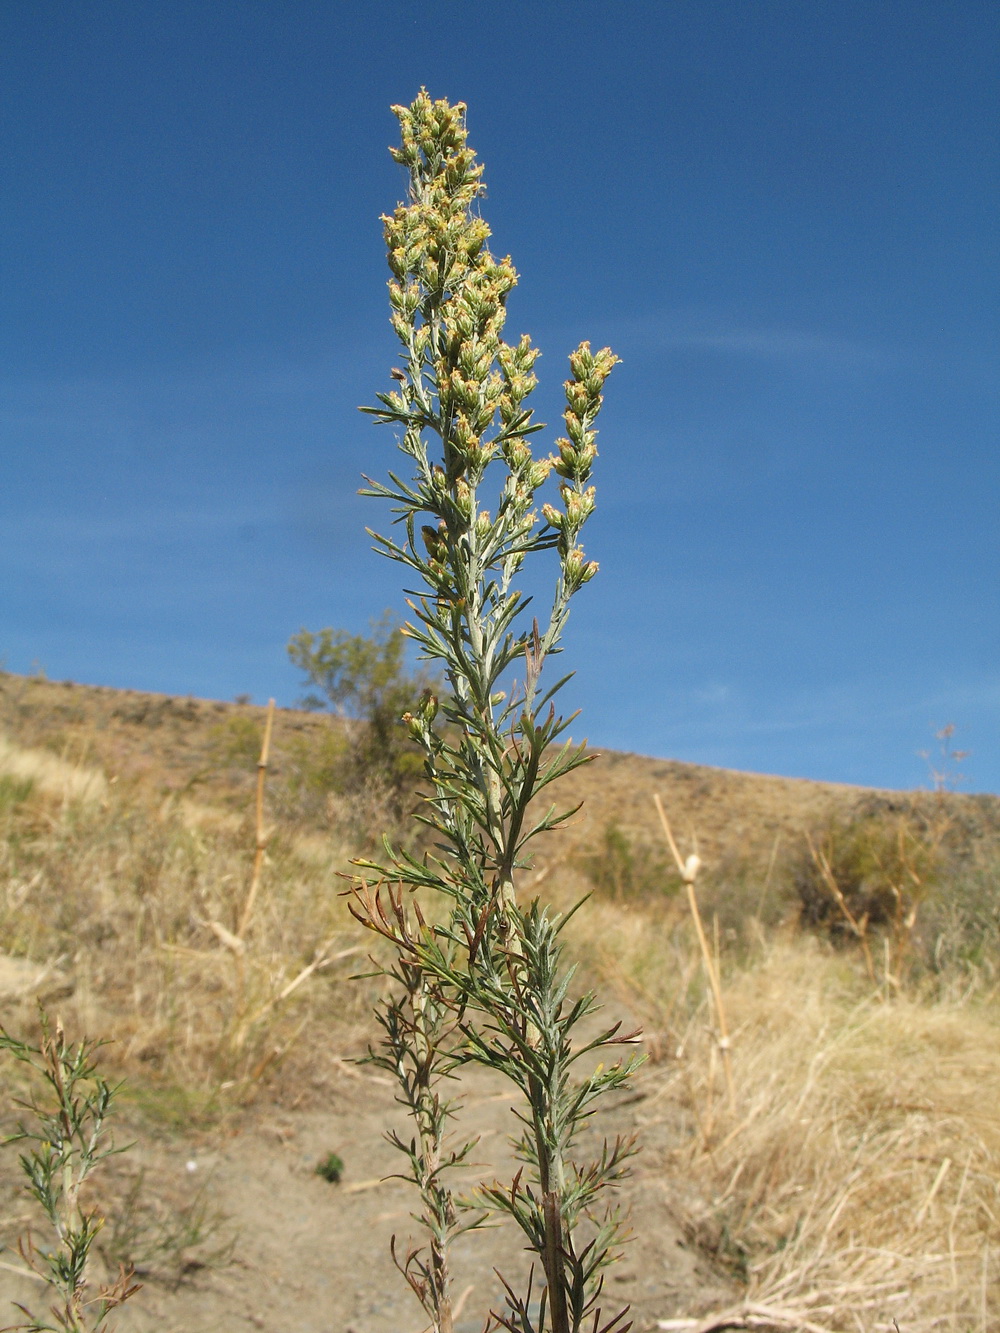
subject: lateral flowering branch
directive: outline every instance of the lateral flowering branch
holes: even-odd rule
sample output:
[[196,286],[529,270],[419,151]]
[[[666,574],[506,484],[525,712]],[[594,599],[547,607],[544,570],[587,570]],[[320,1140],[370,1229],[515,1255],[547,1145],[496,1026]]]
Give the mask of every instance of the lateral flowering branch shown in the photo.
[[[362,861],[353,910],[371,929],[393,940],[400,962],[390,971],[401,992],[383,1011],[383,1059],[399,1071],[401,1098],[427,1126],[432,1122],[413,1104],[402,1046],[422,1043],[438,1055],[422,1063],[430,1084],[465,1059],[485,1063],[509,1076],[525,1098],[524,1183],[484,1190],[479,1202],[514,1217],[542,1264],[546,1294],[537,1331],[509,1291],[510,1315],[526,1333],[574,1333],[596,1314],[602,1266],[610,1260],[620,1229],[613,1215],[593,1221],[593,1203],[603,1187],[621,1176],[629,1144],[608,1145],[596,1163],[569,1164],[573,1136],[601,1092],[623,1084],[633,1064],[622,1060],[577,1082],[569,1034],[596,1005],[593,995],[569,1001],[570,972],[560,968],[561,919],[535,903],[519,903],[516,882],[533,838],[562,824],[574,811],[532,804],[540,792],[589,758],[565,736],[573,718],[558,715],[554,700],[568,676],[542,684],[543,664],[560,649],[571,600],[598,572],[580,538],[596,502],[592,474],[603,387],[618,358],[585,342],[570,355],[563,434],[550,455],[533,453],[529,438],[542,429],[529,405],[539,353],[526,335],[509,344],[503,338],[507,300],[518,279],[511,260],[490,253],[490,229],[478,213],[483,169],[468,146],[464,105],[432,100],[424,89],[409,107],[394,107],[402,138],[392,155],[409,173],[408,198],[383,220],[390,272],[391,322],[402,349],[392,388],[363,410],[395,430],[407,473],[368,483],[362,493],[391,502],[395,534],[371,533],[378,550],[407,568],[412,619],[404,631],[445,676],[451,693],[441,701],[428,691],[403,719],[422,752],[428,790],[417,818],[432,831],[432,850],[421,856],[386,845],[388,862]],[[447,1272],[448,1233],[461,1211],[454,1199],[424,1195],[431,1267],[420,1269],[422,1301],[442,1331],[452,1324],[445,1284],[428,1275]],[[525,559],[553,551],[556,583],[548,614],[536,618],[516,581]],[[458,1107],[439,1098],[432,1132],[413,1139],[433,1167],[434,1189],[442,1190],[443,1164],[464,1159],[468,1147],[448,1151],[445,1123]],[[436,928],[404,911],[403,894],[435,889],[451,901],[451,917]],[[578,1221],[590,1226],[590,1240],[577,1246],[572,1237]],[[626,1041],[610,1028],[594,1045]],[[558,488],[549,500],[539,494],[552,477]]]

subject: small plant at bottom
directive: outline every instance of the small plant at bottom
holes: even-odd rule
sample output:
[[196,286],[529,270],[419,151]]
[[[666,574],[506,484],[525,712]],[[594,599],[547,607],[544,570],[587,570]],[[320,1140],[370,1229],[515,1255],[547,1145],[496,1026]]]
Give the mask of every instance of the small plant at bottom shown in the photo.
[[109,1084],[98,1071],[94,1055],[103,1043],[84,1039],[75,1045],[68,1043],[60,1022],[53,1027],[42,1011],[40,1040],[38,1046],[16,1039],[0,1026],[0,1048],[30,1068],[41,1081],[44,1090],[16,1103],[26,1115],[3,1144],[21,1143],[26,1145],[20,1156],[28,1193],[38,1202],[53,1233],[53,1244],[39,1247],[30,1234],[19,1243],[20,1254],[32,1273],[46,1283],[55,1301],[42,1318],[17,1302],[27,1322],[9,1326],[1,1333],[110,1333],[109,1315],[140,1289],[124,1266],[115,1281],[93,1290],[88,1274],[92,1247],[104,1221],[98,1210],[86,1208],[80,1196],[85,1183],[102,1161],[118,1151],[106,1125],[118,1088]]
[[340,1156],[333,1151],[322,1158],[315,1168],[315,1174],[330,1184],[339,1184],[343,1178],[344,1164]]
[[192,1198],[184,1202],[159,1195],[148,1188],[145,1172],[140,1170],[129,1182],[124,1190],[113,1193],[107,1206],[105,1223],[97,1243],[100,1252],[109,1268],[123,1267],[147,1279],[161,1282],[176,1290],[189,1276],[207,1269],[220,1269],[231,1264],[238,1237],[226,1227],[227,1217],[211,1205],[211,1179]]

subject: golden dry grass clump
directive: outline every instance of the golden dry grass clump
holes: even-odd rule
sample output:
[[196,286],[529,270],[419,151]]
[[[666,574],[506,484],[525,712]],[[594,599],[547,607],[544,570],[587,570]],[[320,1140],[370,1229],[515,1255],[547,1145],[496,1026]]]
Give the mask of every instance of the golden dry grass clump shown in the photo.
[[891,1313],[905,1330],[993,1327],[1000,1260],[1000,1030],[995,1007],[900,997],[889,1003],[868,993],[839,961],[809,940],[770,947],[756,966],[731,977],[727,998],[732,1023],[735,1105],[713,1113],[712,1060],[689,1055],[677,1081],[695,1131],[677,1163],[705,1184],[708,1201],[694,1221],[704,1240],[745,1270],[748,1302],[789,1309],[825,1328],[866,1327]]
[[0,745],[0,951],[9,999],[56,996],[67,1024],[113,1039],[107,1057],[116,1068],[131,1071],[136,1095],[185,1108],[214,1102],[220,1089],[249,1094],[267,1069],[287,1058],[314,1015],[332,1009],[349,1018],[363,1001],[358,988],[341,986],[358,950],[359,933],[337,894],[347,852],[329,838],[318,852],[315,839],[292,831],[269,830],[267,865],[251,918],[243,924],[255,844],[254,820],[175,794],[165,796],[140,779],[109,782],[100,771],[4,739]]
[[17,745],[0,734],[0,778],[6,779],[7,798],[21,790],[26,794],[31,789],[66,802],[78,802],[86,804],[101,800],[107,794],[107,781],[100,769],[70,761],[48,750]]
[[576,943],[589,968],[603,974],[644,1020],[655,1065],[649,1076],[646,1124],[669,1122],[674,1143],[662,1156],[662,1168],[675,1180],[690,1234],[743,1281],[746,1295],[737,1308],[700,1320],[664,1321],[677,1330],[730,1325],[823,1330],[892,1328],[892,1317],[906,1333],[937,1329],[985,1331],[1000,1326],[1000,1115],[1000,1019],[994,991],[894,995],[871,986],[860,957],[788,928],[761,939],[752,954],[721,951],[720,968],[730,1039],[733,1097],[727,1094],[715,1015],[694,933],[673,904],[621,906],[592,902],[586,924],[577,925]]

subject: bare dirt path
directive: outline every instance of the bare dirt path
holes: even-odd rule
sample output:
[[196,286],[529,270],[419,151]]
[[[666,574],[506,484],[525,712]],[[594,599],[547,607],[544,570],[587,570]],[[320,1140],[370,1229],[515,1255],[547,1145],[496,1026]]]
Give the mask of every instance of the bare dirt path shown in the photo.
[[[118,1333],[234,1333],[249,1328],[275,1333],[418,1333],[425,1327],[419,1306],[392,1265],[388,1244],[395,1233],[402,1246],[411,1232],[412,1187],[390,1177],[403,1159],[383,1138],[386,1125],[406,1128],[388,1085],[358,1071],[339,1080],[325,1111],[260,1111],[235,1131],[198,1132],[159,1140],[141,1139],[128,1155],[129,1170],[145,1169],[145,1189],[167,1193],[207,1182],[206,1201],[225,1218],[212,1242],[233,1231],[237,1237],[232,1263],[191,1273],[175,1288],[153,1278],[119,1315]],[[639,1127],[644,1148],[620,1197],[632,1213],[635,1237],[608,1277],[607,1311],[631,1301],[636,1330],[654,1329],[658,1318],[690,1314],[731,1298],[722,1281],[684,1239],[671,1204],[671,1187],[665,1172],[666,1155],[676,1143],[676,1121],[660,1113],[662,1074],[640,1073],[635,1089],[597,1119],[588,1133],[592,1141]],[[461,1333],[480,1333],[487,1309],[500,1298],[494,1266],[515,1282],[528,1267],[519,1236],[507,1225],[463,1238],[455,1255],[456,1292],[469,1290],[460,1320]],[[481,1142],[462,1184],[511,1175],[509,1094],[485,1071],[469,1071],[462,1081],[467,1123]],[[31,1204],[19,1193],[13,1152],[2,1160],[2,1205],[26,1216]],[[0,1315],[7,1316],[12,1298],[38,1301],[40,1290],[0,1268]],[[316,1174],[316,1164],[331,1151],[343,1158],[343,1182],[331,1185]],[[9,1249],[0,1259],[19,1263]]]

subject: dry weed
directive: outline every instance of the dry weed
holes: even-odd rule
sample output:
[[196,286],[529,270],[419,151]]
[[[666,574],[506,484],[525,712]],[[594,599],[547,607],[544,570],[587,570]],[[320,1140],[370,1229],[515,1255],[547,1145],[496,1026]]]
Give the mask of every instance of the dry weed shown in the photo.
[[[255,837],[252,823],[178,799],[161,800],[139,784],[107,786],[100,802],[65,794],[73,789],[57,759],[43,754],[50,766],[37,769],[60,777],[34,784],[17,803],[0,810],[0,937],[5,954],[57,969],[66,980],[62,1012],[86,1030],[101,1031],[116,1040],[109,1058],[144,1071],[138,1084],[189,1093],[204,1101],[225,1084],[242,1092],[287,1056],[312,1015],[355,1006],[354,987],[345,1002],[340,983],[356,962],[359,934],[340,899],[337,873],[347,861],[345,850],[331,842],[322,858],[312,844],[300,854],[294,837],[277,833],[270,842],[253,917],[236,949],[232,948],[247,895]],[[76,793],[93,789],[80,782]]]
[[[729,1111],[706,1003],[698,1002],[691,967],[674,946],[681,978],[671,1001],[675,1036],[686,1016],[666,1094],[687,1121],[671,1165],[689,1184],[691,1234],[733,1268],[746,1282],[746,1307],[732,1321],[833,1330],[885,1328],[921,1333],[932,1328],[985,1331],[1000,1326],[996,1289],[1000,1251],[1000,1031],[995,1010],[981,1005],[874,998],[849,966],[806,937],[775,943],[755,965],[728,977],[726,1001],[733,1023],[734,1109]],[[640,932],[633,925],[618,935],[632,935],[635,958],[641,959]],[[620,975],[629,956],[618,951]]]
[[43,749],[21,746],[0,735],[0,777],[19,779],[30,784],[33,789],[63,801],[90,803],[102,799],[107,793],[107,781],[101,771]]

